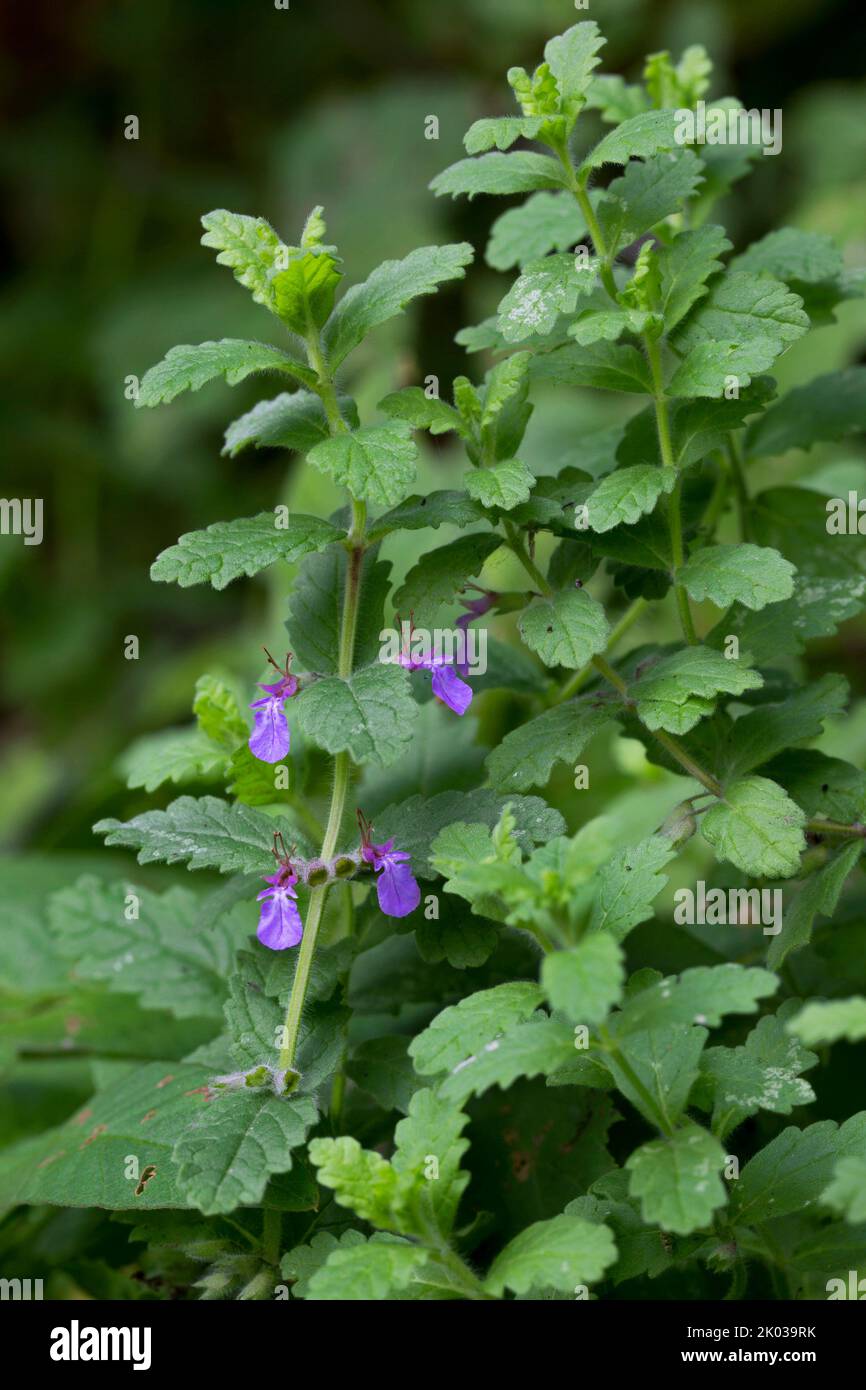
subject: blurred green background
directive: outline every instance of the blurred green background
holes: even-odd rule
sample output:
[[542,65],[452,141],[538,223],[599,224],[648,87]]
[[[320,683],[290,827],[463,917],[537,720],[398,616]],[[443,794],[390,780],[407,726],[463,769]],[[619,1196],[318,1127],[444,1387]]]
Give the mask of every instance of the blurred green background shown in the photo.
[[[333,0],[326,6],[293,0],[286,11],[265,0],[152,0],[146,4],[72,0],[63,5],[7,7],[2,61],[3,302],[0,354],[5,382],[3,495],[45,498],[45,539],[41,548],[0,537],[3,660],[0,678],[0,849],[92,850],[92,821],[165,803],[178,791],[126,792],[116,759],[134,737],[188,719],[195,676],[220,667],[250,682],[260,673],[260,642],[280,639],[288,575],[274,571],[221,593],[151,584],[149,562],[182,532],[291,499],[323,512],[334,504],[327,485],[275,450],[221,457],[223,427],[271,389],[265,380],[208,388],[161,411],[136,412],[124,394],[125,377],[141,374],[173,344],[224,336],[275,337],[280,331],[198,244],[200,214],[219,205],[267,217],[292,241],[311,207],[321,202],[350,280],[422,243],[468,238],[481,263],[469,280],[432,299],[357,355],[363,403],[432,371],[447,386],[467,365],[453,332],[487,313],[509,283],[481,262],[488,228],[506,200],[451,204],[428,193],[428,178],[462,153],[461,134],[476,116],[510,110],[505,69],[539,62],[545,38],[582,18],[595,18],[608,37],[603,69],[638,77],[645,52],[703,41],[718,64],[712,92],[784,111],[784,153],[759,162],[719,214],[738,247],[784,221],[837,235],[850,265],[866,264],[866,90],[859,73],[866,28],[863,6],[825,0],[605,0],[578,11],[569,0]],[[527,460],[541,473],[581,460],[581,435],[621,420],[622,398],[559,391],[534,419]],[[841,306],[836,325],[819,330],[785,356],[778,374],[783,387],[864,356],[866,309],[854,300]],[[854,622],[815,660],[845,671],[863,694],[863,630]],[[864,474],[855,449],[840,446],[818,461],[846,478]],[[124,660],[124,637],[139,636],[140,660]],[[793,476],[807,465],[800,455],[772,469]],[[430,477],[450,467],[442,450],[429,460]],[[439,119],[439,140],[424,139],[425,116]],[[127,115],[139,118],[139,140],[123,138]],[[411,557],[394,551],[398,573]]]

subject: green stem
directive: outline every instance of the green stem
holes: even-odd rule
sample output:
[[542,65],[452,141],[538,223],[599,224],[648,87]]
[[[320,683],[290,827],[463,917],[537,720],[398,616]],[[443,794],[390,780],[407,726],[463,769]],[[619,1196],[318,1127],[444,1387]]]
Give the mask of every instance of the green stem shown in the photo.
[[643,1102],[648,1113],[646,1118],[651,1118],[662,1133],[671,1138],[674,1132],[674,1127],[660,1108],[655,1099],[643,1083],[605,1027],[600,1027],[599,1032],[604,1049],[614,1058],[623,1075]]
[[741,540],[746,541],[751,540],[751,531],[749,511],[749,497],[745,477],[742,457],[735,437],[732,432],[728,437],[727,448],[727,454],[736,494]]
[[581,210],[596,253],[601,258],[600,277],[603,285],[609,297],[618,304],[616,285],[612,270],[611,260],[604,237],[585,187],[580,181],[572,164],[566,144],[555,146],[558,157],[567,177],[568,186]]
[[553,592],[552,587],[530,557],[522,540],[513,524],[505,520],[504,524],[509,546],[541,593],[546,596],[552,596]]
[[263,1212],[263,1223],[262,1254],[265,1261],[275,1266],[279,1260],[282,1229],[282,1212],[266,1207]]
[[[698,644],[687,593],[676,578],[684,562],[684,551],[681,512],[681,479],[678,478],[668,500],[668,520],[670,533],[675,595],[684,637],[690,645]],[[645,334],[644,343],[654,388],[654,405],[661,460],[664,468],[672,470],[676,468],[672,447],[667,399],[664,388],[660,349],[657,341]]]
[[808,832],[820,834],[833,834],[844,835],[852,838],[857,837],[866,838],[866,826],[858,822],[846,824],[831,820],[817,819],[807,821],[806,828]]

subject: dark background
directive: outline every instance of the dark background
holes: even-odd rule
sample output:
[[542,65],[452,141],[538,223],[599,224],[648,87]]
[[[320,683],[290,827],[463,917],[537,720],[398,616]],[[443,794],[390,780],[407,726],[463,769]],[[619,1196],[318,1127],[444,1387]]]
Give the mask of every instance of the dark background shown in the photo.
[[[482,258],[487,231],[504,200],[446,203],[427,192],[428,178],[462,154],[461,136],[473,118],[511,110],[504,72],[512,64],[535,66],[546,38],[580,19],[594,18],[608,36],[603,69],[639,76],[645,52],[703,41],[718,64],[711,94],[735,93],[746,106],[783,108],[784,153],[758,162],[754,174],[717,213],[739,246],[784,221],[837,235],[850,265],[866,264],[866,90],[860,78],[866,33],[864,6],[824,0],[721,0],[698,3],[602,0],[579,12],[566,0],[340,0],[327,4],[296,0],[281,11],[269,0],[148,0],[148,4],[71,0],[55,4],[8,6],[2,21],[2,255],[3,495],[45,498],[46,536],[41,548],[0,537],[3,657],[0,690],[0,848],[92,848],[91,823],[102,814],[130,814],[160,798],[124,791],[116,759],[134,736],[187,719],[195,676],[215,664],[254,677],[262,631],[278,632],[283,600],[268,577],[218,593],[149,583],[149,562],[181,532],[272,505],[287,491],[320,510],[329,499],[275,451],[221,458],[223,427],[268,390],[255,380],[232,391],[213,385],[165,410],[138,413],[124,397],[124,378],[142,372],[172,344],[225,336],[273,337],[275,329],[199,243],[199,215],[219,205],[267,217],[291,242],[313,204],[322,203],[350,280],[422,243],[469,238]],[[456,328],[484,316],[509,281],[479,269],[359,355],[370,402],[423,366],[448,380],[459,371],[479,372],[451,342]],[[841,308],[838,322],[787,353],[778,375],[785,386],[864,357],[866,313],[856,301]],[[835,669],[862,668],[863,642],[850,625],[826,656]],[[123,638],[140,638],[140,661],[123,660]],[[610,402],[585,407],[594,424],[610,420]],[[440,118],[439,141],[422,138],[427,114]],[[124,118],[139,116],[140,139],[124,140]],[[583,420],[576,403],[559,402],[571,425]],[[828,461],[851,467],[852,450],[840,449]]]

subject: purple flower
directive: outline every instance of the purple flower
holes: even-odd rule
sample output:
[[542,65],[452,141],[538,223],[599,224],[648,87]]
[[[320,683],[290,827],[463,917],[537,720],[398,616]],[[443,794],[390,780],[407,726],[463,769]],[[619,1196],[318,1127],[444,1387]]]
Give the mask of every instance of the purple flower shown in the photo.
[[420,902],[420,888],[411,871],[409,853],[393,850],[393,838],[382,844],[374,844],[371,839],[372,826],[359,810],[357,814],[361,833],[361,851],[363,859],[372,866],[377,875],[376,886],[380,909],[388,916],[403,917],[413,912]]
[[432,674],[432,688],[434,696],[456,714],[462,716],[467,710],[473,699],[473,691],[465,681],[461,680],[453,666],[444,662],[441,656],[413,656],[408,649],[411,639],[413,628],[410,622],[409,640],[405,642],[404,649],[398,658],[399,664],[409,671],[423,669],[430,670]]
[[279,673],[280,678],[273,684],[259,684],[259,688],[267,693],[265,697],[255,701],[249,706],[254,712],[255,726],[249,741],[250,751],[260,760],[273,764],[279,761],[288,753],[290,745],[290,733],[285,712],[285,701],[297,693],[298,681],[289,671],[291,653],[287,653],[285,665],[282,669],[265,649],[268,660]]
[[262,903],[257,933],[260,942],[271,950],[283,950],[298,944],[302,938],[303,926],[296,900],[297,896],[294,887],[298,878],[285,851],[281,835],[275,833],[273,853],[278,865],[276,873],[264,876],[268,886],[258,894],[256,900]]

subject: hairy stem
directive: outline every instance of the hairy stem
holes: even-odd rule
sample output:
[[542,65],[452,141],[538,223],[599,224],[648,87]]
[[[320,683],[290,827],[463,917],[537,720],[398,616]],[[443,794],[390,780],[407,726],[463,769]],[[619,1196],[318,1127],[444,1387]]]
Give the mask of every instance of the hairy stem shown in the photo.
[[[611,631],[606,648],[606,654],[611,652],[623,637],[640,617],[648,605],[645,598],[639,597],[629,607]],[[579,692],[595,674],[597,669],[594,663],[590,661],[570,678],[557,694],[552,703],[557,704],[563,703]]]
[[550,597],[554,592],[552,587],[530,557],[523,541],[514,525],[505,520],[504,524],[509,545],[541,594]]

